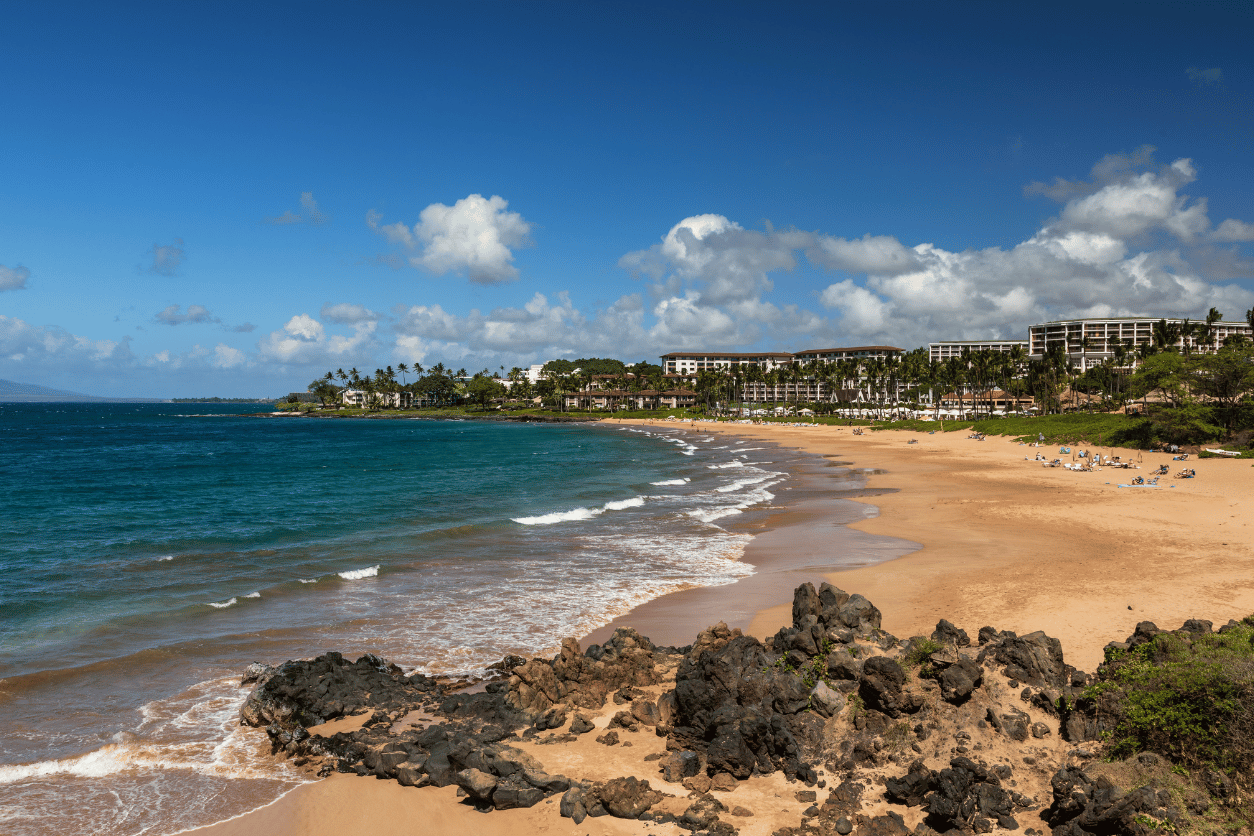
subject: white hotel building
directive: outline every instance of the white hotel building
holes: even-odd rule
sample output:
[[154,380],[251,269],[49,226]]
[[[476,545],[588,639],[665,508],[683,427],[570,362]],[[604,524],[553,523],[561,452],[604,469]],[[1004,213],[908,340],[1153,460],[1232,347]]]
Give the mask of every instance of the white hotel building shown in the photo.
[[[1029,359],[1041,360],[1049,350],[1057,346],[1062,347],[1069,361],[1083,371],[1114,357],[1114,348],[1121,343],[1135,351],[1137,346],[1153,343],[1154,327],[1163,317],[1114,317],[1065,320],[1029,326]],[[1214,324],[1214,329],[1210,342],[1206,345],[1199,335],[1178,339],[1175,346],[1184,347],[1186,343],[1196,350],[1209,351],[1221,346],[1226,338],[1239,334],[1251,338],[1251,329],[1248,323],[1220,321]],[[1204,320],[1190,320],[1167,317],[1166,322],[1175,325],[1182,325],[1187,322],[1193,325],[1204,324]]]
[[929,344],[929,360],[933,362],[943,362],[952,358],[961,357],[965,350],[973,353],[981,351],[988,351],[1008,353],[1019,347],[1023,349],[1026,355],[1029,345],[1029,340],[979,340],[975,341],[942,341]]

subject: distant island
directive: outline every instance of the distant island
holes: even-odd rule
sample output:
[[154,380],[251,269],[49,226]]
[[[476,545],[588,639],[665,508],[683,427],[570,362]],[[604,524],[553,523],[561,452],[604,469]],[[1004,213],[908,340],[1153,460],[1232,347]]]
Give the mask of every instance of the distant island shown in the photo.
[[34,384],[22,383],[0,378],[0,403],[109,403],[164,402],[164,399],[146,398],[114,398],[94,396],[70,391],[55,389]]

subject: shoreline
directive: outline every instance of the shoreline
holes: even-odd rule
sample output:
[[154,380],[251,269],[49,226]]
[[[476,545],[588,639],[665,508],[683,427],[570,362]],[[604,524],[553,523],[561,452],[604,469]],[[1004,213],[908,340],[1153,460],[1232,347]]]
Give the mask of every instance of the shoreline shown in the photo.
[[[1254,530],[1244,521],[1254,494],[1254,472],[1245,463],[1220,459],[1188,464],[1199,471],[1196,480],[1162,480],[1175,488],[1134,489],[1118,487],[1172,459],[1168,454],[1143,454],[1142,469],[1076,473],[1023,460],[1037,450],[1005,439],[976,440],[906,431],[878,431],[857,437],[839,428],[753,425],[684,424],[682,430],[747,437],[846,463],[865,474],[867,489],[840,499],[871,509],[860,519],[835,521],[823,502],[807,507],[807,498],[765,515],[744,556],[759,571],[733,584],[679,591],[634,608],[610,626],[630,625],[664,645],[668,632],[698,621],[749,620],[747,633],[763,639],[791,621],[791,603],[777,590],[796,579],[827,582],[870,599],[883,613],[883,629],[901,638],[930,633],[940,617],[973,634],[985,624],[1022,633],[1042,630],[1061,641],[1068,663],[1093,671],[1107,642],[1122,640],[1142,620],[1171,630],[1190,617],[1213,620],[1216,625],[1254,613]],[[341,808],[378,834],[420,809],[439,832],[464,832],[467,814],[492,833],[530,833],[561,825],[555,810],[507,811],[483,819],[446,790],[416,792],[388,782],[341,776],[302,786],[262,810],[191,832],[202,836],[236,836],[273,824],[276,835],[307,836],[333,832]],[[836,527],[894,544],[902,553],[876,565],[834,569],[808,558]],[[641,824],[606,818],[585,821],[581,833],[644,833]],[[774,575],[781,579],[775,591],[755,592],[745,584]],[[580,640],[584,646],[598,639],[604,628]]]
[[[866,476],[828,458],[762,438],[763,442],[781,454],[799,454],[797,461],[788,464],[785,480],[772,489],[776,496],[768,508],[747,510],[748,521],[724,518],[722,527],[733,533],[751,535],[739,560],[754,567],[754,573],[723,585],[694,587],[665,594],[635,607],[578,639],[583,647],[607,640],[617,627],[633,627],[659,645],[685,646],[702,630],[720,621],[763,640],[790,619],[786,612],[780,625],[755,631],[752,626],[764,612],[776,609],[782,601],[789,601],[797,585],[858,567],[879,565],[923,548],[919,543],[886,534],[861,531],[851,525],[874,513],[872,506],[853,502],[879,496],[887,491],[866,486]],[[681,425],[682,432],[703,433],[705,425]]]
[[[883,613],[885,630],[901,637],[930,633],[941,616],[972,633],[987,625],[1023,633],[1041,629],[1061,640],[1068,662],[1091,672],[1102,661],[1104,645],[1130,634],[1138,622],[1150,620],[1169,630],[1194,617],[1220,623],[1254,613],[1254,527],[1245,521],[1254,502],[1254,469],[1244,460],[1212,459],[1179,463],[1166,453],[1142,453],[1140,470],[1110,469],[1087,473],[1045,467],[1029,459],[1039,450],[999,436],[979,441],[953,434],[880,429],[856,436],[840,427],[710,424],[691,425],[690,429],[767,441],[847,462],[867,473],[867,488],[875,497],[851,497],[852,501],[875,506],[879,512],[848,525],[853,530],[920,543],[922,547],[888,563],[823,573],[822,580],[873,600]],[[781,602],[757,612],[747,632],[763,639],[789,621],[789,605]],[[1170,469],[1159,488],[1119,487],[1165,463]],[[1197,479],[1179,480],[1169,477],[1186,466],[1197,471]],[[1101,448],[1103,453],[1128,456],[1126,448]],[[1060,455],[1055,448],[1039,448],[1052,459]]]

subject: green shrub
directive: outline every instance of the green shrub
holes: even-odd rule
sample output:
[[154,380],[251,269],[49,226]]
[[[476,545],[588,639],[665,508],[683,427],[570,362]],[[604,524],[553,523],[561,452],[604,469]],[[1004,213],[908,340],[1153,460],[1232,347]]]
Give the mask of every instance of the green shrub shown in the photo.
[[1142,751],[1152,751],[1191,768],[1210,767],[1245,771],[1254,765],[1254,627],[1247,620],[1221,634],[1160,634],[1151,641],[1132,650],[1108,652],[1107,661],[1099,670],[1099,681],[1085,690],[1084,697],[1094,700],[1099,727],[1109,744],[1109,755],[1120,759]]
[[943,649],[943,644],[928,638],[924,638],[915,641],[911,649],[904,660],[908,666],[921,666],[928,658],[931,654]]

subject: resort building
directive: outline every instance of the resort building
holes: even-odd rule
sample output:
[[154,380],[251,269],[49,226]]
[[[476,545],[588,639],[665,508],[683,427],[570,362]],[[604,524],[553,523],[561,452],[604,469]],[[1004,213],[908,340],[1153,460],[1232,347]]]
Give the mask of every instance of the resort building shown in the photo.
[[1083,371],[1114,358],[1117,345],[1132,353],[1140,345],[1154,345],[1157,341],[1155,331],[1161,321],[1169,327],[1170,333],[1165,335],[1170,345],[1183,349],[1206,351],[1217,350],[1227,338],[1238,334],[1248,338],[1252,335],[1249,323],[1220,321],[1213,324],[1209,336],[1205,332],[1206,324],[1204,320],[1151,317],[1114,317],[1065,320],[1029,326],[1029,359],[1041,360],[1050,349],[1061,347],[1069,361]]
[[672,352],[661,356],[663,370],[665,374],[691,375],[704,370],[726,369],[732,366],[757,366],[765,370],[771,370],[793,362],[793,355],[789,353],[775,352],[756,352],[746,353],[724,352]]
[[[801,402],[835,402],[839,399],[850,400],[849,393],[861,390],[866,398],[874,396],[864,379],[835,381],[805,374],[802,370],[803,365],[813,363],[830,364],[851,360],[859,361],[884,360],[902,356],[905,350],[891,346],[856,346],[806,350],[794,353],[776,352],[673,352],[660,357],[667,377],[673,376],[694,381],[700,371],[728,370],[734,367],[753,366],[763,373],[756,378],[742,381],[741,401],[761,403],[786,401]],[[888,383],[881,380],[878,385],[882,390]]]
[[[402,390],[397,392],[381,393],[376,392],[373,397],[376,405],[385,407],[406,409],[412,408],[414,397],[412,392]],[[370,394],[363,390],[348,388],[341,393],[341,401],[345,406],[364,407],[369,405]]]
[[987,340],[965,341],[954,340],[929,343],[929,360],[933,362],[943,362],[952,358],[961,357],[964,352],[974,352],[988,351],[1009,353],[1020,347],[1026,356],[1029,346],[1029,340]]
[[858,347],[804,350],[793,354],[794,362],[801,363],[811,362],[815,360],[828,363],[851,360],[885,359],[902,355],[905,351],[900,348],[888,346],[862,346]]
[[1008,412],[1024,411],[1033,407],[1034,399],[1029,395],[1014,395],[999,389],[983,392],[949,392],[939,397],[939,405],[941,409],[955,410],[962,416],[972,415],[978,412],[987,413],[991,410],[995,414],[1004,414]]
[[566,408],[615,410],[616,409],[639,409],[682,408],[696,405],[697,392],[685,389],[667,390],[647,390],[635,391],[615,389],[586,389],[581,391],[566,393],[564,399]]

